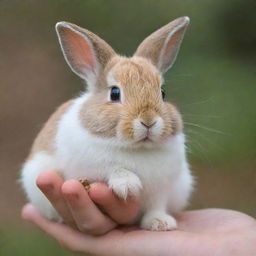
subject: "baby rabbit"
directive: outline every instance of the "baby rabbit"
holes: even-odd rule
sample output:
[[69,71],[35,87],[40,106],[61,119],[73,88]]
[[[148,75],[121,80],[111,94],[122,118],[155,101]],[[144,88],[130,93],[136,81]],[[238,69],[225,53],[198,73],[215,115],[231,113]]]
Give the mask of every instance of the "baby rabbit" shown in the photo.
[[175,60],[189,20],[189,17],[181,17],[164,26],[149,36],[140,45],[132,58],[117,55],[109,45],[95,34],[74,24],[63,22],[56,23],[56,29],[60,45],[66,61],[74,73],[75,73],[87,82],[87,90],[78,97],[65,103],[52,115],[35,140],[30,154],[22,169],[21,181],[29,201],[45,216],[51,219],[60,220],[58,214],[46,198],[36,186],[36,179],[40,173],[50,170],[57,170],[64,179],[74,179],[85,178],[92,182],[105,182],[119,198],[125,199],[130,195],[135,195],[138,199],[141,211],[140,228],[151,230],[171,230],[177,227],[176,219],[171,215],[180,211],[186,204],[191,193],[193,181],[186,158],[181,116],[175,107],[164,100],[165,93],[161,86],[163,82],[163,74],[171,67]]

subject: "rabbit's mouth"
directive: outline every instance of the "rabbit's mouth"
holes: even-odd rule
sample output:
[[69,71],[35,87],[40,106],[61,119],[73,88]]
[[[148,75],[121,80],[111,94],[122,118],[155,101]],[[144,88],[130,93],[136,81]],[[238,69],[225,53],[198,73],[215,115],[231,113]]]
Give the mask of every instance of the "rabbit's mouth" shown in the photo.
[[144,143],[142,144],[147,143],[145,144],[149,143],[153,143],[154,142],[147,134],[145,137],[137,141],[137,143]]
[[142,142],[152,142],[152,140],[147,136],[140,141]]

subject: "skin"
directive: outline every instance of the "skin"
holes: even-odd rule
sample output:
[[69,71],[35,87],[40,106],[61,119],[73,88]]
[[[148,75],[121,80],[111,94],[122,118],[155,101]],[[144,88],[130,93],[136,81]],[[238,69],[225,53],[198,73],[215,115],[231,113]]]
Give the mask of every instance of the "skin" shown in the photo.
[[63,218],[66,224],[51,221],[41,216],[34,207],[30,204],[25,205],[22,211],[22,218],[31,222],[56,240],[63,246],[72,251],[87,255],[112,256],[125,255],[147,256],[151,255],[162,256],[203,256],[207,255],[214,256],[252,256],[256,254],[256,223],[255,219],[242,213],[230,210],[218,209],[207,209],[183,212],[177,216],[178,224],[178,229],[174,231],[161,232],[141,230],[137,226],[119,225],[132,223],[136,218],[139,212],[136,198],[130,197],[127,201],[123,201],[116,197],[108,187],[102,183],[93,183],[88,193],[78,181],[74,180],[63,181],[57,173],[48,171],[40,175],[37,180],[37,185],[52,203]]

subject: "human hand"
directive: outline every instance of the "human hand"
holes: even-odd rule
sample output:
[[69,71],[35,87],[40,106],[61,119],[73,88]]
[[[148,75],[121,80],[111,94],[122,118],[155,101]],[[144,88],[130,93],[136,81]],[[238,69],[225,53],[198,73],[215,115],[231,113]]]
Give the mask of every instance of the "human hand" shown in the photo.
[[64,181],[56,172],[48,171],[39,175],[36,181],[37,185],[52,204],[66,224],[84,233],[95,235],[102,235],[113,229],[118,225],[123,224],[129,224],[134,222],[139,212],[138,204],[136,202],[136,198],[130,197],[125,201],[120,199],[110,190],[106,184],[102,183],[96,183],[90,184],[89,192],[87,192],[81,183],[77,180],[70,180]]
[[[79,194],[77,208],[73,207],[71,202],[71,212],[69,203],[66,209],[69,214],[72,212],[82,218],[74,217],[77,223],[83,223],[83,230],[87,233],[83,233],[65,224],[50,221],[42,217],[33,206],[28,205],[23,208],[22,217],[32,222],[71,251],[100,256],[109,255],[134,255],[138,256],[159,255],[163,256],[167,255],[192,256],[208,255],[221,256],[251,256],[255,255],[256,249],[256,221],[252,218],[244,214],[230,210],[212,209],[185,212],[177,216],[178,226],[178,230],[165,232],[156,232],[141,230],[136,227],[128,227],[116,228],[119,219],[126,220],[123,222],[131,222],[137,216],[138,210],[135,200],[124,205],[120,202],[116,201],[117,199],[104,184],[91,185],[96,190],[92,194],[92,198],[99,202],[100,207],[104,209],[104,211],[113,216],[116,221],[109,221],[107,216],[104,215],[103,219],[98,218],[102,214],[97,207],[93,208],[93,203],[89,198],[87,193],[84,189],[79,191],[79,186],[73,181],[67,181],[67,183],[62,182],[62,186],[63,199],[55,200],[55,206],[63,211],[63,206],[67,199],[66,195],[73,194]],[[107,232],[107,230],[111,230],[107,234],[99,236],[94,236],[90,234]],[[48,195],[54,202],[54,195],[59,193],[53,193],[54,189]],[[100,227],[96,221],[101,219],[104,228]],[[80,197],[82,190],[86,199]],[[102,232],[96,232],[96,227],[100,228]],[[56,186],[56,175],[53,182]],[[107,198],[106,203],[102,198]],[[81,209],[84,214],[79,214]],[[66,191],[65,186],[69,187]],[[80,204],[84,203],[83,208]],[[114,206],[113,210],[110,205]]]

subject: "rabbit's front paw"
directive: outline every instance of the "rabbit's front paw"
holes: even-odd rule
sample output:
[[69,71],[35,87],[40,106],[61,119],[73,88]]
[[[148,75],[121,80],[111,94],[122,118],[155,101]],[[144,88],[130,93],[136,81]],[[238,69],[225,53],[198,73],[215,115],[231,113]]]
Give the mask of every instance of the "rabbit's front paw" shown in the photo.
[[139,191],[142,189],[142,185],[140,179],[133,173],[123,168],[122,168],[113,172],[110,177],[108,183],[109,187],[114,191],[116,195],[123,199],[127,199],[128,195],[132,195],[137,196],[139,195]]
[[173,230],[177,228],[177,223],[175,219],[171,216],[163,212],[154,212],[150,213],[147,213],[147,214],[143,216],[141,223],[141,228],[154,231],[162,231]]

